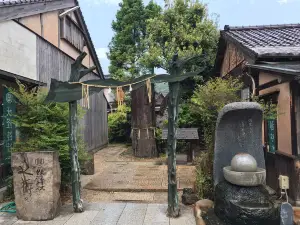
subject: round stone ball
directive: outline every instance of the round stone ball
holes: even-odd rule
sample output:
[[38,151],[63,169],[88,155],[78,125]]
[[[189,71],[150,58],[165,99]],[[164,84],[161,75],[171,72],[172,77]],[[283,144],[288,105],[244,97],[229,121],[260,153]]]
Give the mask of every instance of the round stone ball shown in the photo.
[[231,161],[231,169],[232,171],[241,172],[256,172],[257,170],[257,163],[254,157],[249,154],[245,153],[240,153],[236,155],[235,155]]

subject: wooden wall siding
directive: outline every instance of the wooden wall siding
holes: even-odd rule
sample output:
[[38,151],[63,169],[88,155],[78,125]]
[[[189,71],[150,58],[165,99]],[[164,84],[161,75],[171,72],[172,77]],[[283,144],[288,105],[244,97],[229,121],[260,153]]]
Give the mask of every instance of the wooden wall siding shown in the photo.
[[297,154],[300,155],[300,92],[298,88],[296,91],[295,104],[295,108],[296,124],[296,129],[297,145]]
[[61,38],[65,39],[68,42],[76,48],[81,51],[83,50],[84,44],[84,37],[82,32],[78,25],[68,16],[65,16],[60,20],[61,24],[61,30],[60,35],[61,33]]
[[[107,103],[102,90],[101,92],[90,96],[89,98],[90,108],[86,109],[86,113],[83,119],[84,129],[85,127],[84,138],[85,142],[89,151],[91,151],[108,144],[108,134],[107,111]],[[82,80],[100,79],[93,74],[90,74],[85,76]]]
[[225,76],[226,75],[238,65],[245,60],[245,58],[242,52],[237,49],[233,44],[229,43],[227,45],[225,54],[221,70],[221,76]]
[[279,175],[285,175],[289,177],[289,182],[290,188],[288,191],[288,196],[296,203],[300,204],[300,160],[295,157],[283,154],[276,152],[275,154],[267,152],[265,152],[266,171],[267,185],[274,189],[279,195],[280,193],[279,183],[278,179]]
[[[108,143],[108,136],[107,113],[107,104],[103,94],[103,92],[90,96],[90,109],[87,110],[85,115],[83,119],[80,123],[84,126],[83,133],[84,138],[88,151],[96,149],[102,147]],[[49,88],[51,77],[63,81],[67,81],[69,78],[71,70],[71,65],[74,61],[74,60],[51,45],[42,39],[37,36],[37,72],[39,81],[46,83]],[[92,73],[84,77],[85,80],[94,79],[100,79]]]

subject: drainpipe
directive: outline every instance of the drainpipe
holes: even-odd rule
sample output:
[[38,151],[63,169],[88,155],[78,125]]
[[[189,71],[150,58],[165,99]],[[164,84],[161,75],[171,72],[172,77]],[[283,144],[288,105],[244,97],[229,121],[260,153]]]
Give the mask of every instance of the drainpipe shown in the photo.
[[246,76],[247,74],[248,78],[249,76],[252,82],[252,94],[251,99],[252,97],[252,100],[255,95],[256,88],[255,83],[255,81],[253,77],[247,72],[246,71]]
[[59,15],[59,18],[61,18],[74,11],[80,8],[78,7],[80,6],[76,6],[72,8],[68,10],[67,10]]

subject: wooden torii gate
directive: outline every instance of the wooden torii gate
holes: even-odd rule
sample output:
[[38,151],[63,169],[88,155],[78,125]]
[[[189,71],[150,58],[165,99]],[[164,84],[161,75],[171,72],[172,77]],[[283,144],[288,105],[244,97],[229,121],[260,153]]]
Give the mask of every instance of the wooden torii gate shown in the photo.
[[198,75],[202,71],[184,73],[184,65],[196,57],[192,57],[178,61],[178,55],[175,54],[171,63],[170,64],[169,74],[153,75],[155,74],[145,75],[127,82],[123,82],[111,79],[103,80],[90,80],[80,82],[80,79],[95,69],[95,67],[84,69],[82,65],[82,61],[86,55],[84,51],[71,66],[71,72],[69,82],[64,82],[53,79],[51,81],[50,89],[46,99],[47,102],[69,102],[69,149],[72,168],[71,176],[72,184],[73,207],[75,212],[83,212],[83,207],[80,190],[81,189],[80,174],[80,168],[78,160],[78,152],[76,136],[77,128],[77,101],[83,98],[89,107],[88,99],[91,94],[98,92],[106,88],[111,88],[136,89],[149,82],[153,83],[168,82],[169,87],[168,104],[168,139],[167,137],[168,151],[168,216],[173,217],[178,217],[180,213],[178,202],[177,184],[176,175],[176,127],[178,115],[178,110],[180,95],[180,82],[190,77]]

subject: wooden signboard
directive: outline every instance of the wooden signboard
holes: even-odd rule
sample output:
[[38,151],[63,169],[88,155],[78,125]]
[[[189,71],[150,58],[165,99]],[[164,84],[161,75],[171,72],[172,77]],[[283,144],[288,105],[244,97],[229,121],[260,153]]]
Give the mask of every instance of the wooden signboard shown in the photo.
[[[196,128],[179,128],[177,129],[176,138],[179,140],[198,140],[199,138],[198,133],[198,129]],[[167,139],[168,131],[168,129],[163,129],[162,132],[162,139]]]
[[3,148],[4,162],[5,165],[10,164],[10,157],[11,147],[12,147],[15,140],[15,126],[12,121],[14,115],[16,111],[16,101],[14,96],[9,92],[7,88],[4,88],[3,99],[3,140],[4,144]]
[[276,130],[276,120],[267,120],[267,125],[268,139],[269,151],[273,153],[275,152],[277,147],[276,132],[277,128]]

